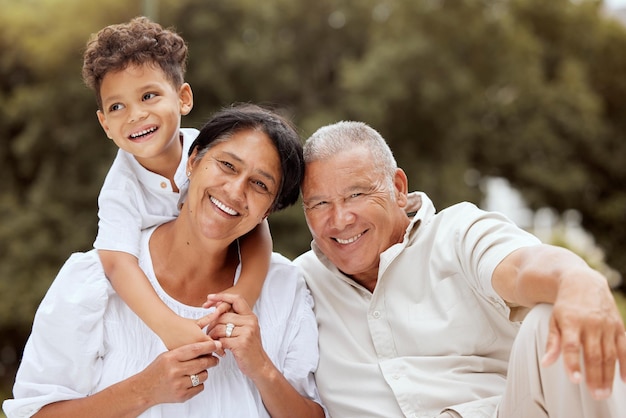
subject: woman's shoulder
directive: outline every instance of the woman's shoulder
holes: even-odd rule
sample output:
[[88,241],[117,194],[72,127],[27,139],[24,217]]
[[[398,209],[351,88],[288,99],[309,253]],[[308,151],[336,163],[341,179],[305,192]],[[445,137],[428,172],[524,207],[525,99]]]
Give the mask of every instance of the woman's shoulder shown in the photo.
[[99,310],[113,291],[112,287],[105,274],[96,250],[92,250],[87,252],[75,253],[69,257],[61,268],[43,300],[41,305],[50,304],[57,305],[70,304],[75,308],[79,307],[91,310]]
[[281,273],[281,277],[283,277],[289,280],[302,276],[302,272],[301,267],[297,265],[292,261],[286,257],[279,253],[273,252],[270,261],[270,265],[269,272],[272,273],[275,271]]
[[255,307],[260,319],[262,316],[265,323],[281,324],[294,318],[299,318],[312,314],[312,298],[305,282],[302,269],[287,258],[277,253],[273,253],[270,263],[270,267],[264,283],[263,289]]
[[265,287],[275,292],[279,289],[282,289],[281,293],[288,293],[292,295],[302,286],[306,286],[304,282],[303,272],[301,268],[286,257],[278,253],[272,253],[268,274],[265,281]]
[[276,252],[273,252],[271,256],[271,261],[270,259],[271,264],[283,265],[288,266],[292,266],[294,265],[292,261],[280,253]]

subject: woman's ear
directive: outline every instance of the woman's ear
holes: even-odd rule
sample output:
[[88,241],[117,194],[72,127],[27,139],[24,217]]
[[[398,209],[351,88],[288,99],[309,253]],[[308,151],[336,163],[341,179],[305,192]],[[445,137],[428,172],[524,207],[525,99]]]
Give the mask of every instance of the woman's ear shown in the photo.
[[186,167],[187,178],[188,177],[190,177],[196,157],[197,157],[197,148],[195,148],[187,160]]
[[267,211],[266,211],[261,220],[259,223],[260,224],[264,222],[269,216],[273,211],[274,206],[275,208],[275,204],[274,202]]

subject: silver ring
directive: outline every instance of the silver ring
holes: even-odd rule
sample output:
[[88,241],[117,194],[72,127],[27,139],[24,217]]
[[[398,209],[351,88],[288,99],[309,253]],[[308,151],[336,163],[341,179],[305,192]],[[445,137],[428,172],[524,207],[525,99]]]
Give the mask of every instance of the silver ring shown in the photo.
[[200,380],[197,374],[192,374],[191,376],[190,374],[191,384],[192,382],[192,387],[195,387],[199,385],[200,384]]
[[233,329],[234,331],[235,325],[232,323],[227,323],[226,326],[225,336],[227,337],[231,337],[232,335]]

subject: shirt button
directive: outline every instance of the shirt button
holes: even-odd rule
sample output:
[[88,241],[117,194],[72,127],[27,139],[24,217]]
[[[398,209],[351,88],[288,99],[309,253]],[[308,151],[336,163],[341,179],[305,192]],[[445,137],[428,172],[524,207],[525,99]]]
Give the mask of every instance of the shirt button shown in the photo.
[[372,314],[373,318],[377,319],[380,318],[381,315],[379,311],[374,311]]
[[167,185],[166,182],[161,182],[160,185],[161,188],[164,189],[168,186]]

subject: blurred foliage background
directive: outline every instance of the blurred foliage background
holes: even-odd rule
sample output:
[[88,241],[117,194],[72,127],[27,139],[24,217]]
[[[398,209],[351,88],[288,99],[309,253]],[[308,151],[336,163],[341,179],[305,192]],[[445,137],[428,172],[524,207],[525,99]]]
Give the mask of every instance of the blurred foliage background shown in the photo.
[[[106,25],[146,14],[165,26],[177,29],[190,44],[188,79],[194,91],[195,109],[183,119],[183,126],[198,127],[215,109],[239,100],[278,106],[298,125],[304,139],[321,125],[344,119],[364,120],[383,134],[409,176],[411,189],[427,191],[438,208],[463,200],[482,202],[482,180],[491,176],[505,177],[524,197],[531,208],[550,207],[559,213],[575,208],[612,268],[626,275],[626,65],[626,29],[602,12],[602,2],[587,0],[317,0],[312,2],[285,0],[109,0],[100,2],[77,0],[0,0],[0,174],[3,179],[0,201],[0,396],[9,397],[14,373],[38,303],[69,253],[91,249],[97,226],[97,194],[116,150],[97,125],[95,99],[81,81],[82,52],[89,35]],[[299,206],[270,218],[276,249],[291,258],[309,249],[310,236]]]

